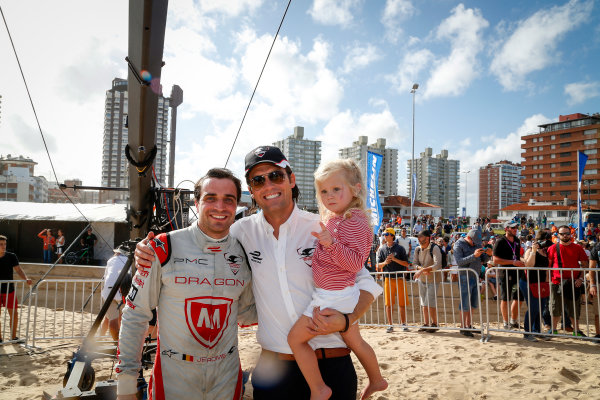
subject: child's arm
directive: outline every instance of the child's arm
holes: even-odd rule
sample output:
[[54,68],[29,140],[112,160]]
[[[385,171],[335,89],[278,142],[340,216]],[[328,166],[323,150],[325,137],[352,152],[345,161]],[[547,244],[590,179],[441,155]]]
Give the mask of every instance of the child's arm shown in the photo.
[[337,239],[329,246],[323,246],[327,252],[329,252],[334,262],[342,269],[355,273],[361,270],[370,251],[371,237],[372,233],[367,219],[352,218],[345,221],[337,227],[338,231]]

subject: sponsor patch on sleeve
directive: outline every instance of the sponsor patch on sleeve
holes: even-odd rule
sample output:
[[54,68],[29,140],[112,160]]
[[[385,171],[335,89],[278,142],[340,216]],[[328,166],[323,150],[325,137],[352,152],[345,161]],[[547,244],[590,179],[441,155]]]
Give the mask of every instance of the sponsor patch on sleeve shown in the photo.
[[170,257],[170,238],[167,233],[163,233],[150,240],[150,245],[151,245],[162,266],[163,266],[169,261]]

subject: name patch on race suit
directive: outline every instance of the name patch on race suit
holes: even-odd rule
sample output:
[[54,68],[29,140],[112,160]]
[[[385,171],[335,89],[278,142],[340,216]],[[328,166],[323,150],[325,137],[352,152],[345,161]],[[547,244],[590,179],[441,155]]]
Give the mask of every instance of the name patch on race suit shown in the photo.
[[185,312],[187,325],[191,333],[200,344],[205,347],[211,349],[219,342],[228,325],[229,317],[231,313],[231,306],[234,299],[219,297],[204,296],[185,299]]
[[149,241],[152,247],[162,266],[163,266],[169,261],[170,257],[170,236],[166,233],[162,233]]

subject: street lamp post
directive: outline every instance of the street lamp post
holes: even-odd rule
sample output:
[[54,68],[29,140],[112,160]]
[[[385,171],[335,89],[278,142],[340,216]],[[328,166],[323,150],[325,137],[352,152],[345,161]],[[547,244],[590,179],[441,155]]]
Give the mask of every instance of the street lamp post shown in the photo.
[[463,172],[465,175],[465,213],[464,217],[468,216],[467,215],[467,206],[468,180],[468,175],[471,171],[469,170],[467,171],[463,171]]
[[414,153],[415,131],[415,101],[416,91],[419,86],[417,83],[414,83],[410,92],[413,94],[412,111],[412,149],[411,166],[410,170],[411,176],[409,177],[410,181],[410,191],[409,195],[411,199],[410,218],[410,234],[413,235],[413,215],[414,197],[413,192],[415,192],[414,183],[415,166],[414,165]]

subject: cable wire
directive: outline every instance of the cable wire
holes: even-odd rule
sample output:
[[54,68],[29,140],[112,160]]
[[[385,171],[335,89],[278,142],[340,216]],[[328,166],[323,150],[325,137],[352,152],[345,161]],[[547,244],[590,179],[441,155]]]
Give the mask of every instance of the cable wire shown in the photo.
[[234,147],[236,143],[244,122],[248,112],[253,99],[269,58],[283,23],[292,0],[289,0],[285,10],[274,38],[262,68],[251,96],[245,111],[231,148],[224,167],[227,167],[228,162],[230,158]]
[[[91,223],[66,192],[60,187],[55,169],[41,126],[33,100],[18,56],[3,10],[0,5],[0,12],[16,59],[19,69],[34,115],[50,164],[56,183],[63,194],[75,208],[80,213],[87,223],[91,225]],[[107,247],[112,249],[112,247],[102,235],[97,230],[96,232],[100,237]]]

